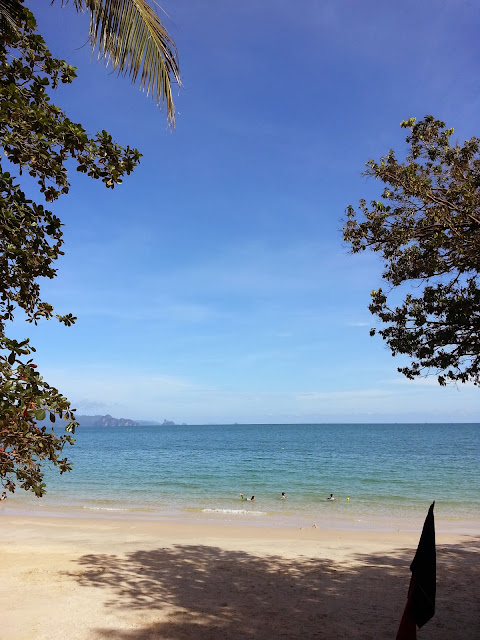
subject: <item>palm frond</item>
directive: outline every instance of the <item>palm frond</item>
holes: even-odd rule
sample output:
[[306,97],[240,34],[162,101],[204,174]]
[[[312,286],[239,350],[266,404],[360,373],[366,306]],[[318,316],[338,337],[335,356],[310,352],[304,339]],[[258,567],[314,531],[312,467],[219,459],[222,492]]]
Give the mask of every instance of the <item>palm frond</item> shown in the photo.
[[23,5],[21,0],[0,0],[0,29],[3,35],[4,33],[12,31],[17,31],[22,20],[23,12]]
[[[89,11],[91,16],[89,37],[94,51],[98,46],[98,55],[112,65],[122,75],[130,77],[134,84],[139,77],[140,88],[155,98],[157,105],[166,106],[167,117],[172,127],[175,123],[175,110],[172,92],[172,81],[181,86],[177,50],[174,42],[152,6],[145,0],[73,0],[76,10]],[[69,1],[62,0],[62,5]]]

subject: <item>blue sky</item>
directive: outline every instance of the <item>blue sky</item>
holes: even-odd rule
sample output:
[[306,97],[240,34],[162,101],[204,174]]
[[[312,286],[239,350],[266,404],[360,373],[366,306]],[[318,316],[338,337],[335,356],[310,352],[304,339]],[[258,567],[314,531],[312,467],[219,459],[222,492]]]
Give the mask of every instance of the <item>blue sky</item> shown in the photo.
[[79,67],[76,83],[58,90],[54,100],[92,133],[106,128],[120,144],[135,146],[144,154],[139,168],[114,192],[74,172],[70,194],[53,205],[65,225],[66,255],[60,260],[58,279],[44,283],[43,294],[59,311],[79,316],[72,329],[48,321],[35,329],[16,321],[15,332],[31,336],[44,377],[67,395],[80,413],[192,423],[245,422],[347,422],[479,421],[479,390],[471,386],[439,388],[434,377],[410,383],[396,371],[405,361],[392,357],[381,339],[368,336],[374,320],[367,309],[370,291],[380,285],[381,264],[375,255],[350,256],[340,236],[345,206],[379,195],[382,185],[369,182],[361,175],[366,161],[403,147],[402,119],[432,114],[446,121],[460,139],[480,134],[479,53],[479,4],[472,2],[432,0],[417,2],[352,1],[212,0],[165,2],[166,23],[179,49],[183,88],[177,95],[177,129],[170,133],[165,117],[143,93],[93,59],[86,41],[89,21],[72,10],[47,1],[30,3],[52,53]]

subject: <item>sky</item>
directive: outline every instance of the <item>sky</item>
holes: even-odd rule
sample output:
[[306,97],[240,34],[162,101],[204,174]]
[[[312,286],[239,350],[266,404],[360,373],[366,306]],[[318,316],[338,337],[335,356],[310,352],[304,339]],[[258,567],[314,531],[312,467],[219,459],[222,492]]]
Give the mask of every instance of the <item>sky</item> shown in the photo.
[[16,319],[14,330],[19,337],[30,336],[37,349],[36,361],[44,378],[68,396],[78,413],[182,423],[427,422],[480,422],[480,391],[471,384],[440,388],[434,376],[409,382],[396,369],[407,361],[392,355],[380,337],[369,337],[369,329],[377,324],[368,310],[371,290],[381,287],[382,264],[375,254],[350,255],[341,233],[346,206],[381,195],[381,186],[361,175],[368,159],[406,150],[401,120],[432,114],[454,128],[459,141],[480,134],[480,93],[478,87],[480,5],[475,1],[437,0],[390,2],[371,0],[260,0],[170,0],[162,3],[164,21],[178,47],[183,87],[175,91],[177,115],[175,131],[168,129],[166,115],[143,93],[92,57],[87,40],[89,20],[57,2],[29,2],[52,53],[78,67],[78,79],[55,92],[54,101],[90,132],[107,129],[118,143],[137,147],[143,155],[140,166],[115,191],[72,171],[70,192],[51,207],[65,224],[65,255],[58,263],[58,278],[42,283],[43,296],[60,313],[72,312],[79,320],[70,329],[50,320],[35,328]]

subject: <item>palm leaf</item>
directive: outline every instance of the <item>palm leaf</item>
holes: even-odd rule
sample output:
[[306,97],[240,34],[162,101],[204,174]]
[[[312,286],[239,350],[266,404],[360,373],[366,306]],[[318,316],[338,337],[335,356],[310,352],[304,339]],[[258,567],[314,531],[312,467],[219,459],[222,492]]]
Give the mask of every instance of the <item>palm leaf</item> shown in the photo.
[[23,12],[23,8],[22,3],[18,0],[0,0],[0,29],[3,35],[4,34],[11,31],[17,31],[22,20]]
[[[168,120],[173,128],[175,121],[175,109],[172,94],[172,81],[181,86],[177,50],[175,44],[152,6],[145,0],[73,0],[77,10],[90,12],[91,16],[89,37],[94,50],[98,46],[98,56],[105,59],[107,64],[111,62],[114,70],[118,70],[120,74],[130,77],[134,84],[139,77],[140,88],[155,98],[157,105],[166,106]],[[61,0],[64,5],[69,0]]]

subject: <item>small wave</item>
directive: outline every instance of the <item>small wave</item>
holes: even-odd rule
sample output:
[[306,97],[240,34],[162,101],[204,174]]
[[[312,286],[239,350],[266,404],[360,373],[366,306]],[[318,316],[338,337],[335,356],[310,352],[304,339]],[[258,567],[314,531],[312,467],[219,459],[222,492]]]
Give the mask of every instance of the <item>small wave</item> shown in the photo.
[[204,513],[219,513],[235,515],[257,515],[255,516],[265,515],[265,513],[260,511],[254,511],[242,509],[216,509],[206,508],[201,510]]
[[129,511],[129,509],[123,508],[103,507],[84,506],[81,508],[91,510],[110,511]]

